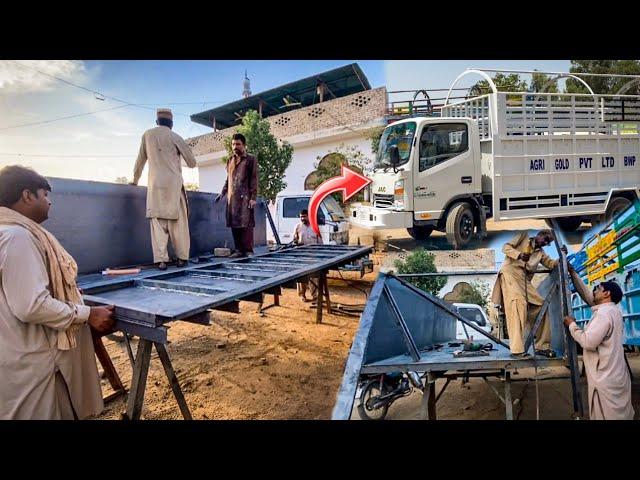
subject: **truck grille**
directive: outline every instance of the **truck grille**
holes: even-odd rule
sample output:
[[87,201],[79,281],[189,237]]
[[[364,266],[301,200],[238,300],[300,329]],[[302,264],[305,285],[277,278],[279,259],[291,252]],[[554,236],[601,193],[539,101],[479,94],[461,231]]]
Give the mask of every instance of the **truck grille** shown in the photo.
[[374,207],[383,208],[392,208],[394,200],[394,195],[374,194],[373,197],[373,203]]

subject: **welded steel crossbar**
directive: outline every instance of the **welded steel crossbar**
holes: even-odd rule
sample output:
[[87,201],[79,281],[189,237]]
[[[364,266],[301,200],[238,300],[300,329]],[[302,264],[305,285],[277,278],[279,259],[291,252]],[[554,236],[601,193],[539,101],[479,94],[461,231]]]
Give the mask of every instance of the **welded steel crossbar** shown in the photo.
[[167,343],[166,323],[175,320],[184,320],[208,325],[208,309],[221,309],[242,299],[255,298],[265,292],[273,292],[280,287],[307,276],[320,274],[366,256],[371,252],[371,247],[320,245],[310,245],[290,248],[245,258],[223,261],[218,260],[191,267],[154,273],[145,273],[136,277],[109,281],[93,278],[88,282],[78,281],[83,291],[85,302],[89,305],[115,305],[116,329],[159,343]]

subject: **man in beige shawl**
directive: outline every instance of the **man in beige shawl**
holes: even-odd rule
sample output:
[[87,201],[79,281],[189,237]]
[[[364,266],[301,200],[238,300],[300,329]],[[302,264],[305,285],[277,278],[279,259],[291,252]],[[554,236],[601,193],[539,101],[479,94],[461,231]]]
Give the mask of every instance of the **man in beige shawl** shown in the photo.
[[19,166],[9,166],[0,170],[0,419],[82,419],[102,412],[103,403],[90,326],[101,333],[109,332],[113,325],[113,307],[86,307],[76,284],[77,265],[53,235],[39,225],[47,219],[51,203],[47,196],[51,188],[46,179],[32,170]]
[[167,247],[170,239],[177,257],[177,266],[182,267],[188,263],[190,244],[187,197],[184,189],[181,165],[181,156],[191,169],[197,166],[196,160],[190,148],[181,136],[172,131],[173,117],[170,109],[157,109],[157,127],[147,130],[143,135],[139,152],[134,168],[133,185],[137,184],[142,174],[145,164],[149,162],[146,215],[150,220],[151,238],[154,260],[160,270],[166,270],[169,259]]
[[583,348],[583,359],[588,386],[589,416],[590,420],[632,420],[635,414],[632,405],[631,380],[623,349],[623,319],[621,310],[617,305],[623,297],[621,289],[615,282],[602,282],[590,291],[577,274],[569,264],[572,280],[577,292],[591,308],[593,314],[584,329],[579,328],[573,317],[567,316],[564,321],[573,337]]
[[[534,238],[528,237],[528,232],[524,231],[517,234],[508,242],[504,245],[502,251],[505,255],[505,259],[495,283],[492,295],[492,303],[503,306],[505,313],[511,354],[516,357],[526,355],[524,351],[524,337],[532,326],[543,304],[544,300],[533,286],[531,281],[540,263],[550,270],[556,267],[558,261],[547,256],[543,249],[553,241],[553,233],[549,230],[540,230]],[[536,353],[547,356],[555,356],[550,344],[551,332],[547,314],[545,312],[541,327],[537,333],[535,344]]]

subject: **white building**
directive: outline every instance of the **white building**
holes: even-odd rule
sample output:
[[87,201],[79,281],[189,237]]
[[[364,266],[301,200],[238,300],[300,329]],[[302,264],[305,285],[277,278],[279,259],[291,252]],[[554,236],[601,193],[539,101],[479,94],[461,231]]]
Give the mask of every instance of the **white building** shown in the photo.
[[226,154],[222,139],[233,134],[244,113],[251,109],[257,111],[270,122],[271,132],[279,140],[289,142],[294,148],[293,159],[285,175],[286,191],[301,191],[309,188],[305,182],[314,170],[318,160],[342,146],[347,148],[354,147],[366,157],[373,160],[369,135],[373,129],[386,124],[388,97],[384,86],[372,90],[365,75],[357,64],[351,64],[241,99],[226,105],[190,116],[193,121],[214,128],[213,132],[187,140],[198,161],[200,191],[220,192],[226,178],[226,170],[222,159]]

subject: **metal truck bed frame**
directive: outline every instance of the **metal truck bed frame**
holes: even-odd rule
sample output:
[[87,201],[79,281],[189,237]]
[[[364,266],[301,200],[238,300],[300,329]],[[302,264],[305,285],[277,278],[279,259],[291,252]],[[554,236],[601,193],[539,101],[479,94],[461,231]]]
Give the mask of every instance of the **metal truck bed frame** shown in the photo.
[[[557,358],[549,358],[533,354],[528,358],[513,358],[506,343],[488,334],[461,316],[447,304],[438,298],[418,289],[397,276],[381,273],[372,290],[349,354],[342,382],[332,416],[336,420],[350,419],[361,376],[397,372],[418,372],[425,378],[421,412],[422,419],[436,419],[436,403],[453,378],[482,377],[505,405],[505,417],[513,420],[513,406],[510,387],[512,371],[518,368],[573,365],[567,355],[565,334],[562,325],[562,288],[558,289],[560,278],[559,269],[554,269],[538,288],[542,296],[549,298],[537,319],[541,319],[546,308],[549,312],[552,336],[551,342]],[[455,358],[452,353],[463,348],[448,346],[455,341],[455,326],[456,320],[492,339],[493,349],[488,356]],[[487,381],[488,376],[503,378],[504,397]],[[447,380],[440,393],[436,395],[436,381],[439,377]],[[574,415],[582,415],[581,406],[574,398]],[[529,333],[524,350],[529,351],[533,338],[533,333]],[[537,321],[533,331],[540,325]],[[580,394],[574,391],[574,397]]]

